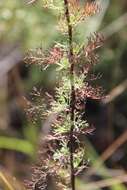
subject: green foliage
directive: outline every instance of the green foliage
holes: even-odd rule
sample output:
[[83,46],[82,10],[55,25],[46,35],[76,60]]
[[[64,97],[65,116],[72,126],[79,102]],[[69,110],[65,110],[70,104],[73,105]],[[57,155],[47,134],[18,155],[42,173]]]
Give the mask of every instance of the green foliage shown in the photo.
[[34,147],[29,141],[15,138],[11,137],[5,137],[1,136],[0,139],[0,148],[5,149],[18,151],[26,154],[32,156],[34,153]]
[[[25,47],[29,48],[42,45],[45,48],[50,42],[53,39],[57,36],[57,33],[55,27],[55,15],[54,13],[50,11],[51,12],[42,9],[42,2],[38,3],[38,6],[33,6],[29,7],[25,2],[26,1],[15,0],[11,1],[7,0],[8,1],[1,0],[0,3],[0,12],[1,10],[0,19],[0,25],[1,31],[0,36],[0,40],[4,41],[13,42],[15,41],[16,43],[21,42],[23,46],[23,48]],[[51,20],[48,23],[47,20]],[[36,27],[36,31],[35,33],[35,29]]]

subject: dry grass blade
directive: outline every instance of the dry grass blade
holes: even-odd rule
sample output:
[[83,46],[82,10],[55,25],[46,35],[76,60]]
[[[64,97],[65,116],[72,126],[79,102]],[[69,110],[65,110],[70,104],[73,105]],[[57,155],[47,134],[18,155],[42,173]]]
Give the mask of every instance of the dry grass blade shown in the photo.
[[28,5],[36,3],[38,0],[32,0],[27,3]]
[[126,80],[122,82],[122,83],[117,86],[112,90],[111,91],[107,97],[103,102],[107,104],[113,101],[124,92],[127,88],[127,78]]
[[5,190],[25,190],[24,186],[17,180],[15,180],[17,179],[13,176],[7,171],[3,169],[1,169],[0,172],[0,187]]
[[104,161],[108,159],[119,147],[127,141],[127,131],[125,131],[122,135],[113,142],[104,152],[101,156],[101,159]]
[[10,183],[6,178],[4,174],[1,172],[0,173],[0,178],[4,183],[8,189],[9,190],[14,190],[14,189]]
[[[85,190],[94,190],[102,188],[108,187],[119,184],[126,182],[127,182],[127,176],[125,173],[124,175],[116,176],[115,178],[111,178],[103,180],[102,180],[95,182],[90,182],[90,184],[85,184]],[[84,187],[79,190],[83,189],[84,190]]]
[[105,161],[116,151],[119,147],[127,141],[127,131],[125,131],[122,135],[113,142],[103,153],[99,158],[100,159],[97,159],[93,167],[88,171],[88,175],[89,175],[96,172],[98,168],[102,166]]

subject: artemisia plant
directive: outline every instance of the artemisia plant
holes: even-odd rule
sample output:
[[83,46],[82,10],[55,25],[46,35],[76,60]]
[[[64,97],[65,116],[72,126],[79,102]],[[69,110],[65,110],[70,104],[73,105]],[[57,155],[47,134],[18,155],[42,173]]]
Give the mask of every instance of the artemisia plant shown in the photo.
[[[70,189],[75,190],[75,178],[86,166],[86,161],[83,137],[85,135],[92,132],[93,128],[88,125],[87,121],[84,120],[85,110],[85,104],[88,97],[100,99],[102,95],[101,87],[91,87],[90,80],[91,70],[98,61],[98,56],[95,50],[103,44],[103,37],[97,33],[92,34],[88,39],[86,44],[79,44],[74,40],[75,28],[78,26],[79,22],[85,22],[86,19],[99,11],[98,5],[95,1],[81,2],[78,0],[42,0],[43,8],[47,8],[55,10],[59,19],[58,24],[58,28],[66,40],[63,44],[59,42],[55,43],[53,47],[46,51],[42,51],[41,47],[33,51],[28,52],[25,61],[29,64],[37,64],[43,69],[45,69],[51,65],[56,65],[55,69],[59,80],[59,83],[56,89],[55,97],[47,94],[49,101],[50,108],[49,110],[44,106],[39,106],[39,111],[41,108],[41,115],[44,119],[52,114],[55,114],[55,119],[51,125],[51,133],[46,136],[42,141],[40,160],[39,165],[35,169],[32,179],[29,184],[29,189],[36,190],[46,190],[50,184],[54,185],[55,189],[68,190]],[[33,107],[30,103],[28,113],[37,112],[37,106]]]

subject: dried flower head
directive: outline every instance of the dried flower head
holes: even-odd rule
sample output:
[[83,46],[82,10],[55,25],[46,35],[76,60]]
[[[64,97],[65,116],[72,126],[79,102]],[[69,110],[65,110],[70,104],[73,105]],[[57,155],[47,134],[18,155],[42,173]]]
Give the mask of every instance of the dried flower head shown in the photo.
[[48,66],[53,64],[57,64],[63,56],[64,52],[62,48],[56,45],[54,47],[49,50],[44,52],[42,49],[43,48],[38,48],[34,50],[30,50],[27,54],[24,60],[27,64],[36,65],[38,65],[42,67],[43,69],[48,67]]
[[[99,12],[100,10],[98,4],[95,2],[90,2],[82,3],[78,0],[68,0],[69,6],[70,22],[74,29],[74,25],[75,26],[82,21],[91,16]],[[60,15],[59,24],[59,28],[62,32],[66,33],[67,32],[67,28],[65,15],[61,13]]]
[[88,42],[86,47],[84,47],[85,56],[88,57],[90,56],[90,54],[100,47],[101,47],[104,42],[104,38],[103,35],[100,34],[95,32],[94,34],[89,37],[88,38]]

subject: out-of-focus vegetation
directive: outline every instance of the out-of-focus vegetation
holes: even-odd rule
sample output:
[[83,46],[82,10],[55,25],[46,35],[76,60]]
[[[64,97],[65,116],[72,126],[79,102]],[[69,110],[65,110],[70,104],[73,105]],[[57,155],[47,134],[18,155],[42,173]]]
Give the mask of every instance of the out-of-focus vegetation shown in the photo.
[[[86,35],[96,30],[101,31],[105,34],[106,38],[103,49],[100,52],[100,64],[95,67],[93,72],[102,75],[98,81],[105,90],[105,94],[110,94],[111,98],[107,99],[107,102],[92,102],[88,99],[88,113],[90,122],[95,124],[96,130],[92,136],[88,137],[86,148],[88,151],[88,157],[91,161],[91,167],[89,167],[82,181],[88,181],[100,180],[110,178],[113,182],[106,181],[100,184],[87,188],[90,189],[103,189],[102,187],[110,186],[110,190],[125,190],[126,188],[125,184],[120,185],[121,182],[126,182],[127,177],[126,174],[127,164],[126,160],[127,152],[127,134],[124,138],[124,141],[119,140],[121,135],[126,132],[127,118],[127,83],[126,79],[127,73],[127,15],[127,1],[125,0],[118,1],[114,0],[110,1],[107,0],[103,1],[101,15],[90,19],[85,23],[78,27],[76,36],[78,40],[82,41]],[[32,87],[35,86],[39,88],[42,88],[44,93],[47,90],[52,92],[54,90],[55,80],[55,75],[53,68],[49,68],[45,73],[35,66],[27,67],[21,59],[19,62],[6,73],[5,82],[3,83],[2,69],[0,69],[0,92],[0,162],[0,167],[4,167],[19,179],[25,178],[28,174],[27,170],[35,158],[36,148],[39,141],[39,137],[43,135],[42,130],[43,126],[40,121],[34,124],[27,120],[24,113],[25,107],[21,96],[27,96],[29,98]],[[56,13],[47,9],[43,9],[41,0],[31,6],[26,3],[29,1],[13,0],[0,0],[0,62],[2,63],[17,44],[23,58],[24,52],[31,48],[35,48],[40,46],[45,49],[53,44],[58,39],[62,40],[56,26]],[[1,178],[0,183],[0,188],[6,189],[6,185]],[[97,160],[103,163],[97,167]],[[82,190],[83,182],[77,181],[80,185]],[[118,180],[114,182],[113,180],[116,176],[117,174]],[[3,119],[6,124],[3,128]],[[82,31],[80,37],[78,31]],[[91,172],[96,166],[95,172]],[[124,19],[119,20],[122,15]],[[112,153],[108,155],[109,151]],[[113,146],[110,145],[114,142]],[[109,148],[107,152],[105,150]],[[5,188],[2,185],[5,184]]]
[[7,1],[1,0],[0,3],[0,12],[1,10],[0,19],[0,39],[2,42],[17,43],[21,43],[23,47],[31,48],[34,47],[40,46],[45,47],[51,43],[51,41],[55,39],[57,35],[55,24],[56,21],[54,12],[50,12],[47,8],[45,11],[42,7],[42,2],[38,3],[38,5],[28,6],[27,1],[13,0],[13,2],[8,0]]

